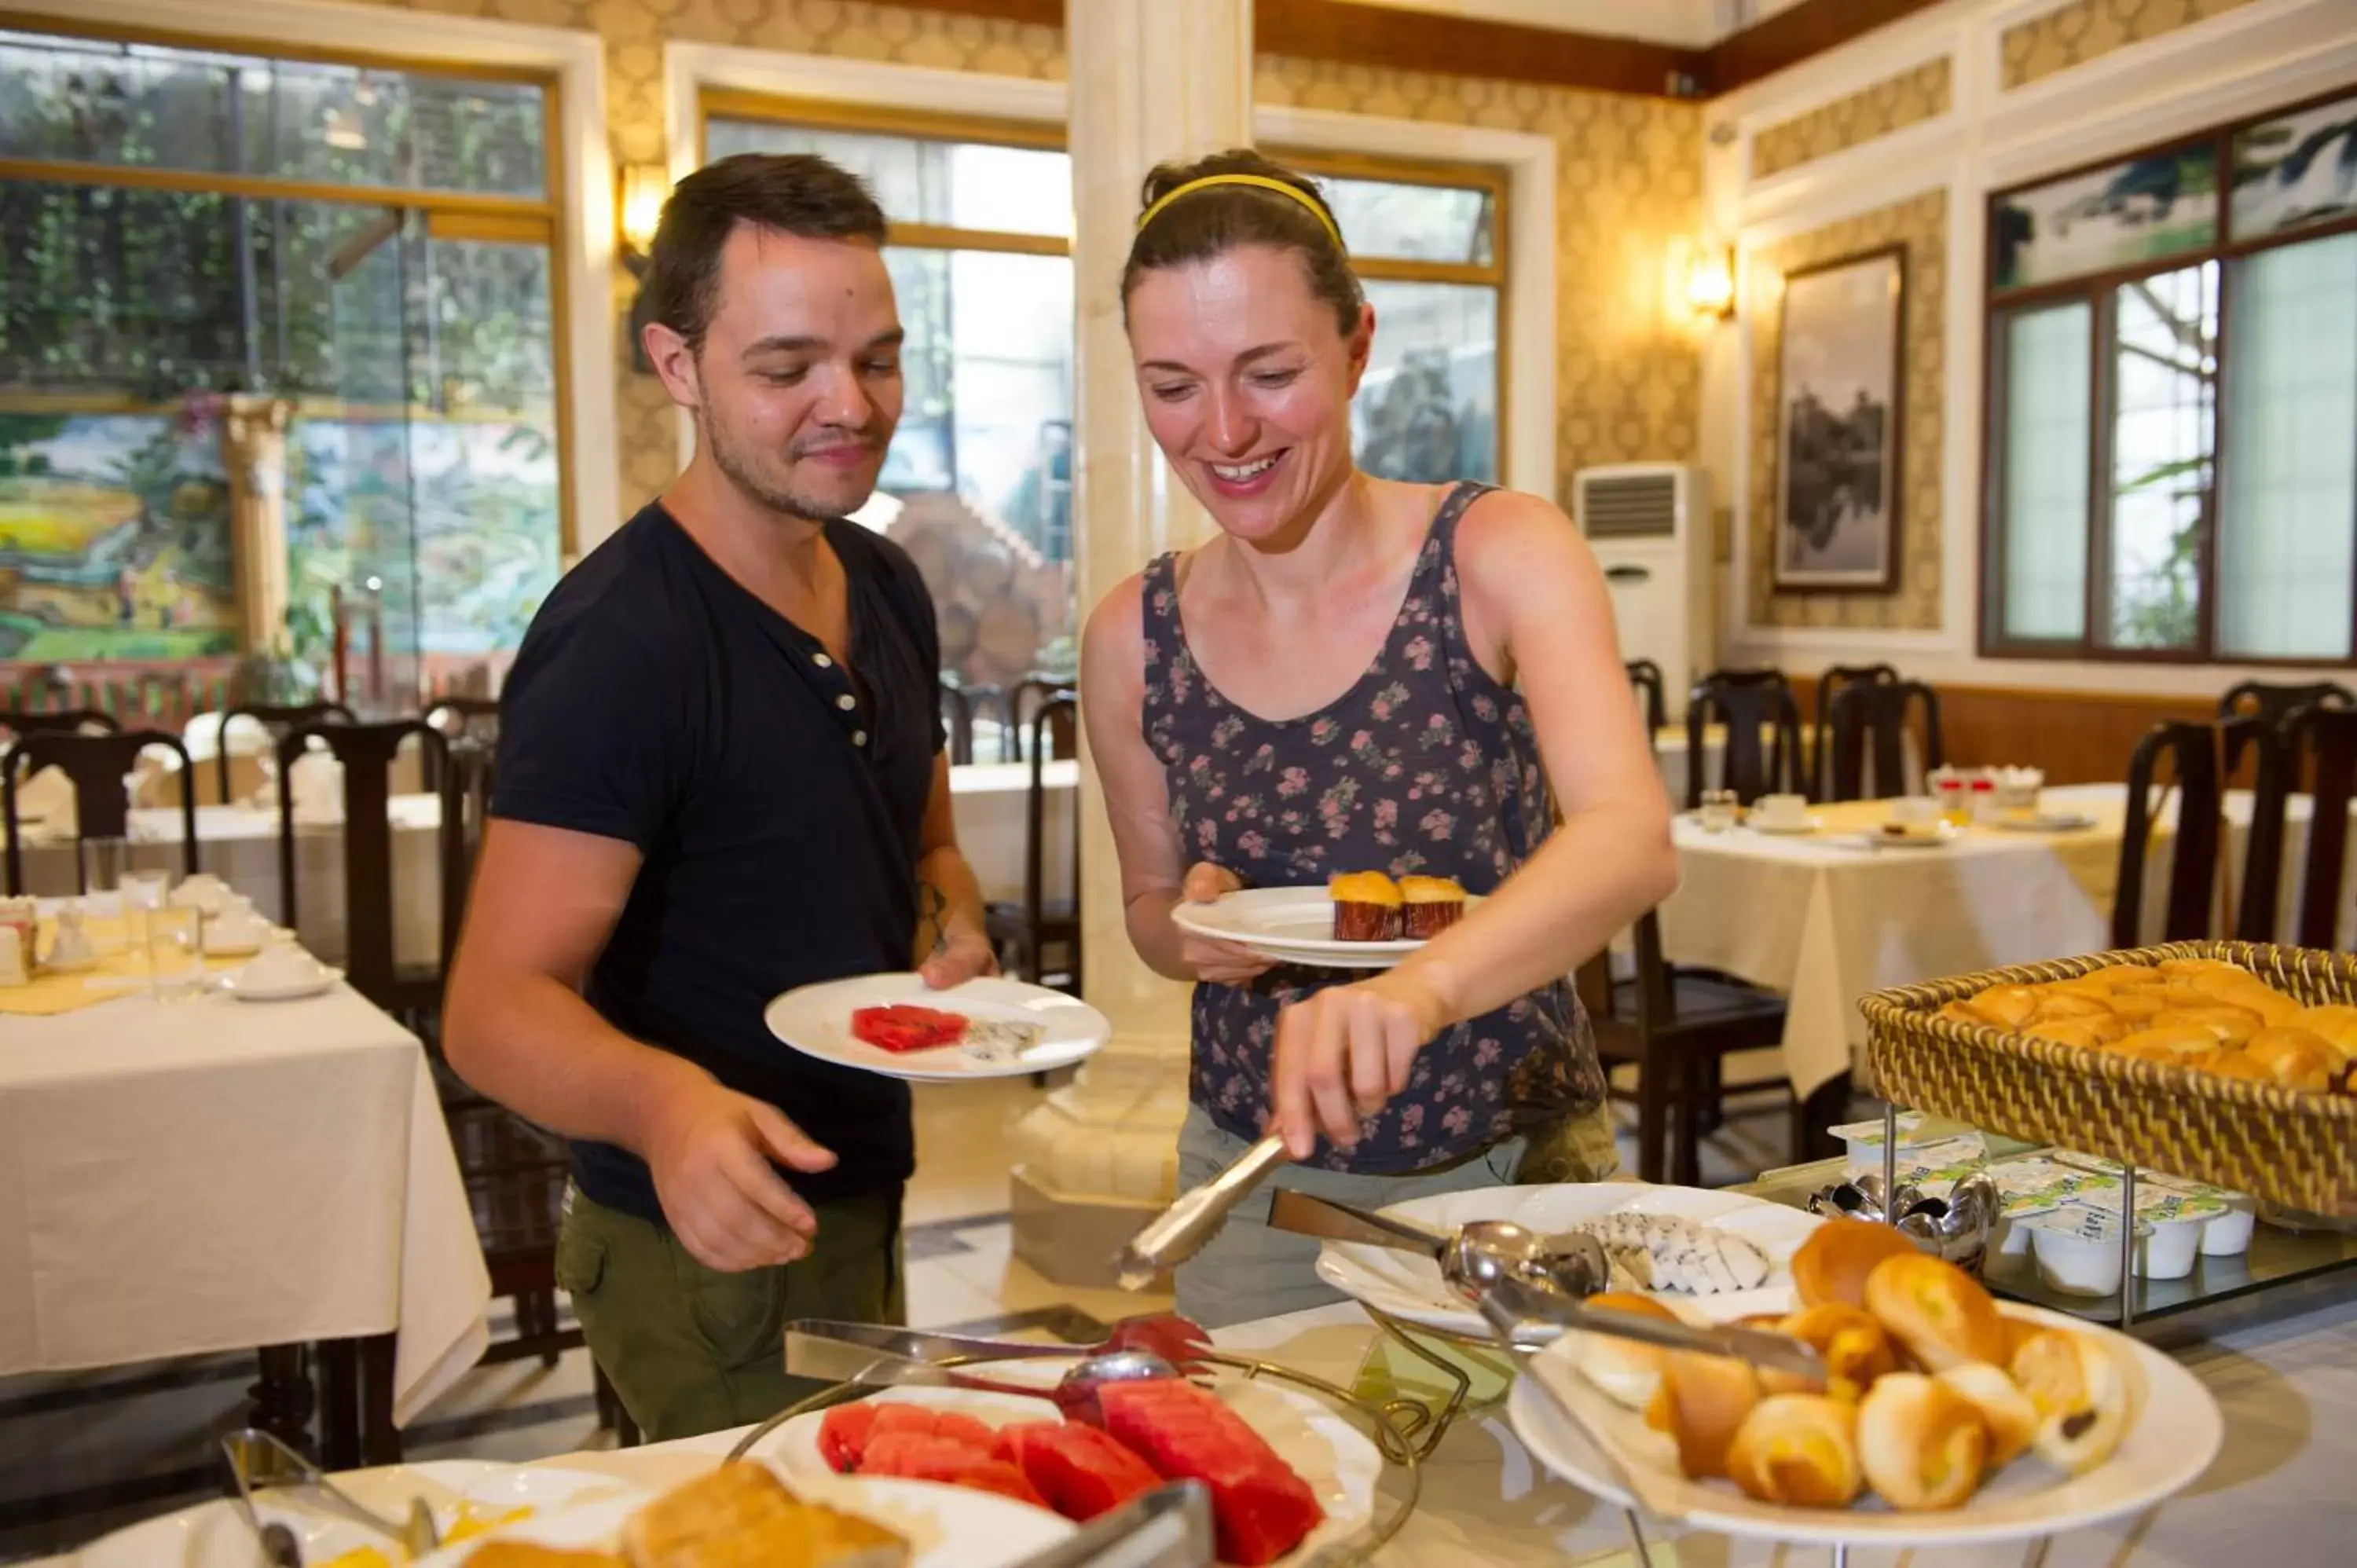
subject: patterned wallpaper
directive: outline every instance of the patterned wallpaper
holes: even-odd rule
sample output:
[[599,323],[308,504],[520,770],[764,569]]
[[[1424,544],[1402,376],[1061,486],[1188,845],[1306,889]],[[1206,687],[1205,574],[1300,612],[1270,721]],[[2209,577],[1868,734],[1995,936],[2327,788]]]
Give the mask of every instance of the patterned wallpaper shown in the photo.
[[1944,275],[1947,265],[1947,192],[1936,190],[1782,242],[1755,254],[1752,264],[1776,276],[1900,242],[1907,246],[1903,316],[1904,361],[1900,585],[1896,594],[1776,591],[1772,581],[1779,448],[1779,314],[1772,302],[1746,314],[1752,328],[1751,455],[1748,602],[1752,625],[1889,629],[1938,629],[1942,615],[1943,383]]
[[1764,178],[1889,134],[1906,126],[1946,113],[1952,104],[1952,61],[1945,56],[1761,130],[1755,137],[1752,153],[1752,178]]
[[2149,39],[2237,9],[2253,0],[2072,0],[2057,8],[2007,30],[2001,40],[2000,81],[2004,89],[2015,89],[2081,65],[2128,45]]
[[[1256,93],[1261,101],[1551,134],[1558,142],[1558,404],[1560,481],[1580,466],[1627,459],[1690,459],[1698,442],[1699,353],[1666,324],[1661,300],[1666,246],[1673,236],[1693,233],[1701,219],[1700,108],[1691,104],[1263,57],[1258,62]],[[628,161],[660,161],[664,153],[662,45],[669,38],[1049,79],[1065,74],[1060,31],[852,0],[371,0],[376,4],[597,31],[607,46],[608,117],[617,156]],[[619,457],[623,505],[633,508],[670,479],[677,464],[674,414],[656,381],[630,371],[618,364]]]

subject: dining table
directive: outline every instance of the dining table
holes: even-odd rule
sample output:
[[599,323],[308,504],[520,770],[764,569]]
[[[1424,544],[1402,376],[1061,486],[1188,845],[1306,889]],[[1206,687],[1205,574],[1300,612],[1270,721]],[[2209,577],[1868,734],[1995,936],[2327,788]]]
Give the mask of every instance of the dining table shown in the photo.
[[[2349,1479],[2357,1467],[2357,1277],[2349,1273],[2143,1325],[2138,1335],[2179,1361],[2214,1399],[2223,1418],[2223,1445],[2205,1474],[2176,1496],[2147,1509],[2037,1543],[2020,1540],[1931,1549],[1851,1548],[1846,1561],[1859,1568],[2209,1568],[2259,1552],[2268,1568],[2334,1568],[2346,1563]],[[1632,1562],[1621,1510],[1548,1472],[1517,1434],[1502,1402],[1469,1407],[1420,1464],[1417,1504],[1398,1533],[1368,1559],[1373,1568],[1624,1568]],[[1235,1357],[1268,1361],[1347,1389],[1390,1375],[1399,1363],[1384,1333],[1357,1303],[1344,1303],[1222,1327],[1211,1336],[1216,1348]],[[545,1467],[589,1472],[656,1492],[707,1473],[755,1430],[743,1427],[636,1448],[579,1452],[540,1462]],[[1654,1568],[1817,1568],[1828,1552],[1749,1541],[1654,1520],[1647,1531]],[[1771,1173],[1738,1191],[1786,1202],[1839,1172],[1838,1159]]]
[[[352,1412],[341,1436],[356,1440],[362,1418],[404,1426],[479,1359],[487,1343],[490,1279],[426,1057],[417,1037],[341,983],[306,999],[251,1003],[210,988],[187,999],[160,999],[135,984],[56,1016],[0,1015],[0,1375],[118,1366],[211,1353],[320,1344],[391,1362],[351,1381],[361,1398],[389,1388],[391,1409]],[[299,1423],[308,1390],[285,1396],[296,1404],[262,1414]]]

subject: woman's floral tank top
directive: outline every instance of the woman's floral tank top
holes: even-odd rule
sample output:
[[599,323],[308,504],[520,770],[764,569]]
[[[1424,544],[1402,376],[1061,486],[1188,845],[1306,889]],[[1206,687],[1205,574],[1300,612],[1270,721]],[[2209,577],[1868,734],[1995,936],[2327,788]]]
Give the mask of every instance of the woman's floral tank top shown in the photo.
[[[1458,520],[1490,488],[1467,481],[1451,488],[1437,511],[1389,638],[1372,667],[1336,703],[1299,718],[1270,722],[1234,706],[1205,680],[1188,646],[1179,611],[1175,554],[1153,561],[1144,576],[1145,736],[1164,765],[1183,865],[1217,863],[1253,886],[1323,886],[1332,873],[1367,870],[1452,876],[1475,895],[1490,892],[1533,854],[1552,824],[1550,797],[1524,702],[1481,669],[1464,639],[1453,545]],[[1595,1109],[1606,1090],[1585,1017],[1566,979],[1450,1029],[1420,1053],[1405,1092],[1364,1124],[1355,1149],[1322,1148],[1313,1163],[1329,1169],[1395,1175],[1454,1161],[1511,1135]],[[1248,1140],[1260,1136],[1270,1102],[1269,1070],[1280,1008],[1352,974],[1282,966],[1243,986],[1200,983],[1193,993],[1190,1097],[1225,1131]]]

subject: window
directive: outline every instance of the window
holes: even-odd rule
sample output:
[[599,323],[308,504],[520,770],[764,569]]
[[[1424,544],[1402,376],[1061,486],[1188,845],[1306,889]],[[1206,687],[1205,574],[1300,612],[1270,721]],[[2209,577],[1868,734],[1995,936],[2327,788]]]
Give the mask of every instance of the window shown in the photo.
[[[1074,667],[1075,607],[1071,512],[1074,334],[1070,168],[1060,127],[857,109],[710,88],[702,95],[705,157],[750,152],[822,154],[867,180],[892,225],[886,256],[907,332],[905,410],[879,484],[885,499],[864,512],[907,545],[925,573],[941,617],[945,667],[970,682],[1008,683],[1037,669],[1068,672]],[[1287,149],[1275,155],[1321,178],[1379,318],[1374,359],[1353,409],[1354,444],[1370,470],[1401,478],[1496,478],[1500,470],[1504,172],[1460,166],[1380,165]]]
[[17,29],[0,35],[0,660],[184,660],[232,651],[237,620],[218,393],[268,392],[293,403],[284,476],[296,651],[322,659],[330,592],[381,595],[388,665],[400,685],[511,649],[555,576],[565,532],[558,277],[552,248],[560,203],[547,134],[555,114],[554,81],[462,68],[273,55],[265,44],[210,49]]
[[1503,306],[1506,172],[1474,166],[1404,164],[1289,150],[1275,155],[1320,178],[1377,318],[1372,361],[1353,406],[1353,440],[1361,467],[1382,477],[1424,482],[1466,478],[1495,482],[1501,470],[1502,398],[1506,370],[1500,335]]
[[2357,96],[2298,107],[1993,197],[1984,644],[1989,653],[2247,661],[2345,662],[2357,656]]

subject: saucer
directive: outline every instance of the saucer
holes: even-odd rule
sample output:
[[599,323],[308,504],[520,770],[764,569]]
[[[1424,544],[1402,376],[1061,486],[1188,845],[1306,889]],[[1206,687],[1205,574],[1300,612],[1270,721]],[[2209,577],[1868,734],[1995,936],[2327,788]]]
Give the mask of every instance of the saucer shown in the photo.
[[342,979],[343,971],[320,964],[313,975],[303,979],[271,983],[255,982],[247,978],[242,970],[221,976],[219,984],[237,1000],[261,1003],[285,1001],[317,996],[329,991]]

